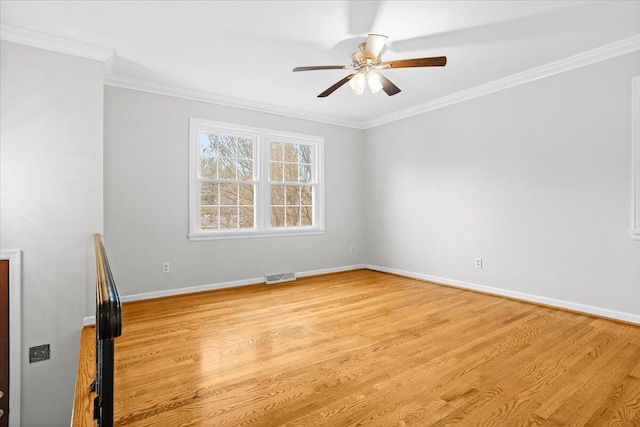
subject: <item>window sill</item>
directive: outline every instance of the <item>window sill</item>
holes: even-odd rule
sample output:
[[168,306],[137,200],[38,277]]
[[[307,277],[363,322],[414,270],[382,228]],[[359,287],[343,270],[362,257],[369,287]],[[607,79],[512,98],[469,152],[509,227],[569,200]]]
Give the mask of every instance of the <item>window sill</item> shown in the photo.
[[318,235],[325,234],[325,228],[313,228],[305,229],[299,228],[297,229],[269,231],[257,231],[253,230],[249,231],[212,232],[197,232],[188,234],[188,241],[219,240],[241,239],[254,238],[277,237],[295,236]]
[[637,241],[640,241],[640,230],[632,230],[630,231],[632,238],[633,239]]

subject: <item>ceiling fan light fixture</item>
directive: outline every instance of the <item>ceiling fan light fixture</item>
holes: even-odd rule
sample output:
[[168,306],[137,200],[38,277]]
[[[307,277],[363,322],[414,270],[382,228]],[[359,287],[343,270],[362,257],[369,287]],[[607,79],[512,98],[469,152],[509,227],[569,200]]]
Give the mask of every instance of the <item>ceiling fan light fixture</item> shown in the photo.
[[380,91],[383,87],[383,86],[381,82],[377,73],[369,73],[367,76],[367,83],[370,90],[372,94],[374,94]]
[[383,90],[389,97],[397,94],[402,91],[396,85],[383,75],[372,71],[379,69],[445,66],[447,62],[447,56],[406,59],[382,62],[381,55],[388,37],[380,34],[369,34],[366,42],[359,45],[357,51],[351,55],[351,65],[336,65],[314,66],[295,67],[293,71],[329,70],[342,69],[355,71],[355,74],[351,74],[340,80],[318,95],[319,99],[327,97],[348,82],[353,92],[358,95],[363,95],[367,86],[373,94]]
[[349,85],[354,93],[358,95],[363,95],[366,85],[366,80],[365,75],[361,72],[357,72],[349,81]]

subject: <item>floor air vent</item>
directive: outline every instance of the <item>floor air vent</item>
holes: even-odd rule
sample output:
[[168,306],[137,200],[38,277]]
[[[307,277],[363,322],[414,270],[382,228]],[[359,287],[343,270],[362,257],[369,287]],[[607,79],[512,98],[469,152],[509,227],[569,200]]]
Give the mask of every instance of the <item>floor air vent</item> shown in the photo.
[[287,273],[283,273],[265,276],[265,283],[267,284],[271,284],[296,280],[296,277],[294,272],[289,272]]

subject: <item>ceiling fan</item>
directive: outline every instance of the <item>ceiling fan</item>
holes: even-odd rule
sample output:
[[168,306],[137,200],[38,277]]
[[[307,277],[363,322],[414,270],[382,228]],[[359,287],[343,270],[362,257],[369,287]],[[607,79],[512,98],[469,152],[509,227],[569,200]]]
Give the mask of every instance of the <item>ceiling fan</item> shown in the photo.
[[367,85],[372,93],[376,93],[382,89],[390,96],[397,94],[401,91],[397,86],[384,76],[375,71],[381,69],[420,67],[445,66],[447,61],[446,56],[398,60],[382,62],[380,54],[388,38],[387,36],[376,34],[369,34],[366,43],[360,44],[357,51],[351,55],[351,64],[343,66],[338,65],[294,67],[293,72],[304,71],[336,69],[357,70],[356,72],[345,77],[317,96],[326,97],[348,82],[353,92],[359,95],[363,95]]

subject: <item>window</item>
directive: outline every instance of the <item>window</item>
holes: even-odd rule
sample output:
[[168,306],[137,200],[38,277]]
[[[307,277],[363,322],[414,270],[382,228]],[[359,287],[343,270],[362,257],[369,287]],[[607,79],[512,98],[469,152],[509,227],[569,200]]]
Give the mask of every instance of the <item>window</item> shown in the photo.
[[269,164],[270,175],[269,179],[271,192],[270,203],[271,212],[270,221],[271,227],[296,227],[313,225],[313,195],[316,187],[312,179],[312,170],[313,166],[312,159],[313,145],[302,143],[292,143],[285,140],[274,139],[269,141]]
[[322,173],[323,138],[236,125],[191,118],[190,162],[189,239],[196,240],[283,235],[316,234],[324,232]]
[[200,153],[199,163],[200,205],[199,225],[201,230],[255,229],[255,196],[254,165],[256,140],[255,136],[234,134],[229,132],[200,132],[198,136]]

